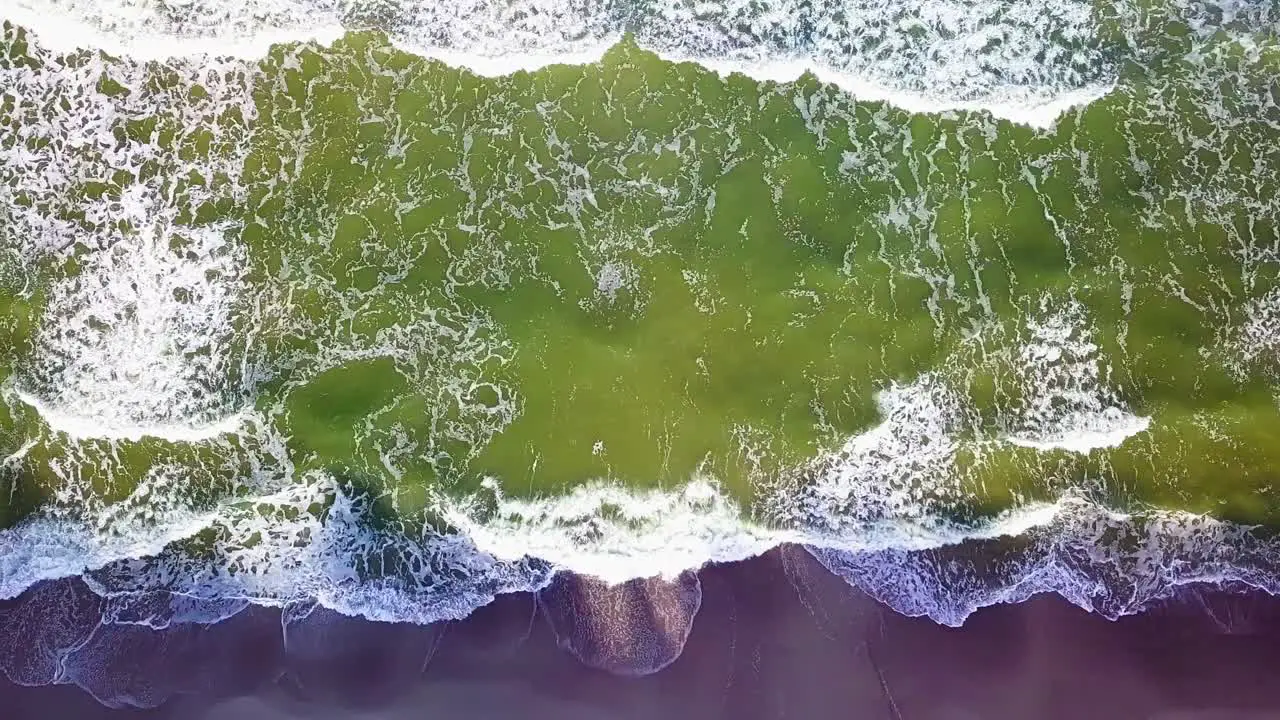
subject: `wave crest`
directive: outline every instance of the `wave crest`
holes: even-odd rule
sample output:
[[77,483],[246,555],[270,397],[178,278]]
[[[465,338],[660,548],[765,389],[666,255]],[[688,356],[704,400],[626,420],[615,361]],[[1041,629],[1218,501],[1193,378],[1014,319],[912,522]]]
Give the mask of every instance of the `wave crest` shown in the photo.
[[18,0],[1,15],[35,30],[44,43],[66,50],[87,46],[144,59],[198,54],[261,57],[273,42],[332,41],[348,30],[383,29],[399,47],[484,74],[505,74],[552,64],[593,62],[625,35],[669,60],[695,62],[723,73],[742,73],[763,80],[792,80],[809,71],[863,99],[886,101],[912,111],[987,110],[998,116],[1036,126],[1050,125],[1063,111],[1107,94],[1116,81],[1115,60],[1105,47],[1092,4],[1083,0],[1019,0],[995,4],[970,0],[822,0],[816,3],[793,0],[694,2],[690,0],[526,0],[510,1],[366,0],[200,0],[175,7],[148,0],[112,0],[87,6],[62,0]]

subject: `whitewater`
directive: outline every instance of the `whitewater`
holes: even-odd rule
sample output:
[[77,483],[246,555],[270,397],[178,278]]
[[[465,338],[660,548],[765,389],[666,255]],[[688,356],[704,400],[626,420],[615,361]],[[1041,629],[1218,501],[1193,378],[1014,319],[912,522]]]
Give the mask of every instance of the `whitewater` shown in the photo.
[[[437,3],[431,0],[303,0],[196,0],[174,3],[157,0],[112,0],[90,6],[63,0],[14,0],[2,16],[36,33],[47,47],[61,52],[88,47],[143,60],[203,55],[249,59],[263,57],[272,44],[306,42],[330,43],[350,30],[372,27],[385,30],[397,47],[484,75],[503,75],[558,64],[594,63],[626,34],[667,60],[694,62],[723,74],[740,73],[759,79],[787,82],[809,72],[864,99],[886,101],[913,112],[984,109],[996,116],[1038,127],[1050,126],[1060,114],[1101,97],[1114,87],[1115,69],[1098,40],[1091,4],[1082,0],[1060,0],[1049,4],[1021,1],[999,7],[970,0],[899,3],[882,0],[832,0],[804,5],[788,0],[754,3],[738,0],[710,3],[669,0],[635,5],[602,0]],[[858,53],[858,44],[875,49]]]

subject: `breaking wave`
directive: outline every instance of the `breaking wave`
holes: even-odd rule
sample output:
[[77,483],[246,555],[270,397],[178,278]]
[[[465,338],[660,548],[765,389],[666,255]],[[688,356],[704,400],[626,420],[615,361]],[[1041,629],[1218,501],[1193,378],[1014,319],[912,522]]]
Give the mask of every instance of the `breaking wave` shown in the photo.
[[258,58],[274,43],[307,41],[330,42],[350,29],[384,29],[398,47],[487,75],[506,74],[553,64],[593,62],[625,35],[669,60],[695,62],[724,74],[742,73],[757,79],[787,81],[809,72],[864,99],[886,101],[912,111],[987,110],[997,116],[1036,126],[1050,125],[1062,112],[1107,94],[1117,81],[1116,49],[1104,42],[1094,4],[1083,0],[984,2],[973,0],[824,0],[820,2],[723,0],[708,3],[683,0],[545,0],[440,2],[435,0],[201,0],[177,4],[152,0],[109,0],[89,5],[61,0],[14,0],[0,15],[34,30],[44,44],[59,51],[92,46],[117,54],[146,59],[202,54]]

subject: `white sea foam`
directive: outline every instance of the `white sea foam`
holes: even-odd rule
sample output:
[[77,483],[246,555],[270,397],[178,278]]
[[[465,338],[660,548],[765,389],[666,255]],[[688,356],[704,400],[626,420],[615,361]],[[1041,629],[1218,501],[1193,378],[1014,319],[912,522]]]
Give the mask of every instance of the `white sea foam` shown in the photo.
[[[175,439],[198,440],[233,430],[241,419],[220,388],[229,367],[232,308],[238,274],[236,252],[225,246],[219,229],[149,229],[134,236],[119,238],[110,247],[88,255],[85,269],[54,287],[37,338],[37,356],[44,361],[35,367],[17,396],[37,410],[51,427],[72,436],[136,439],[146,435]],[[140,210],[137,220],[146,223],[149,210]]]
[[882,420],[873,427],[848,439],[838,451],[815,459],[799,487],[782,487],[765,501],[768,513],[792,523],[804,523],[836,537],[856,536],[871,542],[871,528],[884,522],[899,523],[899,530],[914,522],[915,534],[925,531],[936,513],[964,495],[966,483],[954,465],[958,444],[953,433],[962,412],[962,399],[936,376],[926,375],[909,384],[893,384],[876,397]]
[[[1017,510],[983,524],[934,533],[926,542],[906,522],[895,540],[890,523],[880,533],[839,539],[830,534],[796,529],[769,532],[742,522],[727,522],[714,511],[679,514],[680,524],[651,520],[641,541],[629,546],[619,541],[636,538],[635,528],[618,526],[616,517],[638,517],[658,504],[676,508],[690,495],[708,501],[709,486],[700,481],[665,495],[600,485],[557,508],[553,500],[542,503],[519,524],[509,509],[492,526],[472,525],[480,544],[463,535],[429,535],[416,538],[379,535],[362,519],[360,505],[339,496],[328,520],[306,513],[271,514],[269,506],[303,508],[319,499],[294,492],[262,499],[236,521],[229,515],[201,517],[165,534],[144,538],[126,536],[111,544],[90,531],[63,523],[34,521],[0,533],[4,561],[0,563],[0,597],[12,597],[39,580],[83,574],[104,597],[136,598],[156,591],[212,600],[234,599],[277,606],[306,601],[376,620],[426,623],[463,617],[500,593],[541,589],[558,570],[591,575],[603,567],[610,585],[648,576],[673,577],[711,561],[727,562],[750,557],[782,543],[802,543],[835,572],[900,611],[957,626],[977,608],[999,602],[1018,602],[1038,592],[1056,592],[1082,607],[1115,616],[1137,612],[1187,583],[1234,580],[1276,593],[1280,548],[1242,527],[1186,513],[1117,514],[1076,497]],[[259,544],[245,548],[221,543],[215,563],[188,557],[168,544],[200,529],[220,526],[225,531],[253,531]],[[580,523],[583,506],[615,507],[614,519],[596,516],[607,528],[599,543],[540,544],[559,533],[564,519]],[[378,577],[367,563],[372,557],[396,556],[418,560],[403,567],[406,575]],[[526,556],[548,548],[558,559],[551,564]]]
[[1076,301],[1058,302],[1055,311],[1049,312],[1047,299],[1041,309],[1041,316],[1027,322],[1028,340],[1019,353],[1020,373],[1023,380],[1022,395],[1012,430],[1005,438],[1009,443],[1040,450],[1063,450],[1079,453],[1118,446],[1131,436],[1147,430],[1152,420],[1129,412],[1115,390],[1109,386],[1107,367],[1085,319],[1083,305]]
[[1280,594],[1280,543],[1253,534],[1252,529],[1188,513],[1157,511],[1136,515],[1114,513],[1076,497],[1058,502],[1052,520],[1016,536],[988,542],[978,541],[920,552],[893,549],[870,553],[849,552],[835,547],[810,546],[810,550],[828,569],[904,614],[928,617],[945,625],[960,626],[976,609],[996,604],[1021,602],[1038,593],[1055,593],[1082,608],[1112,618],[1137,613],[1172,596],[1185,585],[1239,583],[1273,594]]
[[111,440],[139,441],[145,438],[154,438],[174,442],[196,443],[236,433],[248,419],[249,414],[243,411],[203,424],[196,425],[180,423],[145,425],[104,423],[101,416],[73,414],[47,404],[36,397],[14,389],[13,396],[36,411],[44,422],[53,430],[66,435],[72,440],[102,439]]
[[182,518],[169,518],[169,522],[159,527],[133,527],[127,532],[102,533],[81,523],[47,518],[36,518],[0,532],[0,599],[13,598],[40,581],[74,577],[104,567],[114,562],[156,555],[175,542],[196,534],[207,525],[208,517],[189,516]]
[[273,44],[312,41],[327,45],[340,37],[346,31],[336,16],[300,3],[295,11],[279,16],[270,15],[270,3],[232,3],[176,6],[169,16],[165,4],[151,0],[111,0],[92,4],[69,2],[65,0],[10,0],[0,11],[0,19],[8,20],[35,33],[43,47],[60,54],[86,49],[99,49],[112,55],[146,61],[202,55],[254,59],[264,56]]
[[[0,85],[13,100],[12,115],[23,119],[9,125],[0,148],[0,200],[20,257],[54,259],[73,270],[53,282],[44,301],[45,319],[34,332],[32,354],[5,392],[36,409],[51,427],[74,438],[136,439],[146,436],[195,441],[230,432],[240,423],[249,392],[233,379],[244,359],[233,356],[232,328],[245,257],[227,238],[236,230],[223,224],[190,222],[199,209],[217,197],[234,199],[245,148],[239,134],[253,117],[248,67],[217,61],[177,69],[176,82],[144,92],[133,91],[149,83],[148,69],[134,62],[114,62],[96,55],[71,64],[34,45],[27,49],[37,61],[0,68]],[[137,121],[153,121],[149,137],[127,129]],[[114,93],[107,79],[130,91]],[[195,149],[202,141],[210,146],[205,153]]]
[[1242,321],[1235,327],[1227,327],[1217,350],[1226,352],[1220,359],[1236,377],[1243,380],[1255,372],[1280,378],[1280,290],[1273,290],[1260,297],[1252,300],[1245,305]]
[[1083,417],[1074,427],[1055,430],[1051,435],[1038,437],[1010,436],[1005,439],[1012,444],[1044,451],[1053,450],[1063,450],[1076,453],[1088,453],[1096,449],[1117,447],[1130,437],[1147,430],[1150,425],[1150,418],[1126,415],[1113,408],[1109,408],[1100,415]]
[[481,510],[485,504],[445,507],[444,517],[475,543],[478,550],[508,561],[532,556],[614,584],[639,577],[670,576],[708,562],[727,562],[757,555],[779,542],[779,535],[743,518],[736,502],[722,494],[712,481],[698,478],[683,487],[669,490],[628,488],[615,483],[597,483],[578,486],[562,496],[531,499],[507,498],[495,482],[489,488],[495,495],[492,511]]
[[356,0],[193,0],[177,5],[150,0],[108,0],[88,5],[61,0],[11,0],[0,15],[33,30],[46,46],[64,51],[86,46],[145,60],[202,54],[256,59],[276,42],[331,42],[345,30],[374,27],[387,31],[396,46],[486,75],[506,74],[553,64],[594,62],[627,32],[642,46],[673,60],[697,62],[723,73],[741,73],[761,79],[791,80],[809,71],[863,99],[885,101],[912,111],[987,110],[1000,117],[1036,126],[1050,125],[1062,112],[1107,94],[1115,83],[1115,70],[1099,41],[1091,4],[1082,0],[1057,0],[1049,4],[1025,0],[996,4],[966,0],[827,0],[807,4],[793,0],[693,2],[686,0],[629,3],[604,0],[521,0],[517,2],[406,0],[370,4]]

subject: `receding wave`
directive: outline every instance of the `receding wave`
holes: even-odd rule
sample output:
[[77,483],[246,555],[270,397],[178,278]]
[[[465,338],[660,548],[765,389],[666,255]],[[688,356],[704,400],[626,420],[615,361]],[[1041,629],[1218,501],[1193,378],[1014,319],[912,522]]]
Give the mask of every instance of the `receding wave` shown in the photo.
[[[741,524],[714,526],[714,518],[681,516],[704,527],[685,527],[667,537],[648,536],[628,550],[616,538],[600,547],[584,547],[558,567],[529,558],[500,560],[461,535],[381,543],[432,561],[432,568],[384,580],[362,579],[371,538],[350,525],[323,531],[312,545],[290,544],[288,566],[244,568],[230,574],[189,557],[178,562],[168,538],[122,542],[110,548],[73,527],[39,522],[0,534],[5,597],[24,587],[28,594],[6,618],[8,630],[37,638],[55,663],[46,668],[45,654],[3,666],[15,682],[30,684],[77,683],[110,705],[152,707],[169,699],[167,691],[116,696],[107,677],[91,672],[95,664],[110,661],[115,633],[177,631],[232,620],[253,604],[283,608],[285,633],[322,607],[390,622],[414,622],[430,633],[433,622],[461,618],[499,593],[533,591],[543,596],[539,604],[564,648],[589,665],[627,676],[656,672],[679,657],[698,611],[701,591],[696,574],[671,565],[657,576],[623,582],[628,567],[640,574],[654,569],[651,546],[665,540],[669,558],[691,548],[691,537],[702,534],[699,551],[720,562],[761,551],[771,543],[806,539],[799,535],[764,537]],[[1010,516],[982,529],[926,540],[901,527],[881,531],[882,548],[870,549],[813,536],[804,548],[827,569],[901,613],[957,626],[979,607],[1022,601],[1038,593],[1055,592],[1079,607],[1116,619],[1175,597],[1185,587],[1199,583],[1280,593],[1280,544],[1237,526],[1187,514],[1159,512],[1127,517],[1072,499]],[[614,583],[573,573],[575,559],[588,569],[607,561]],[[42,582],[82,572],[85,585]],[[508,540],[535,539],[546,528],[530,528]]]

